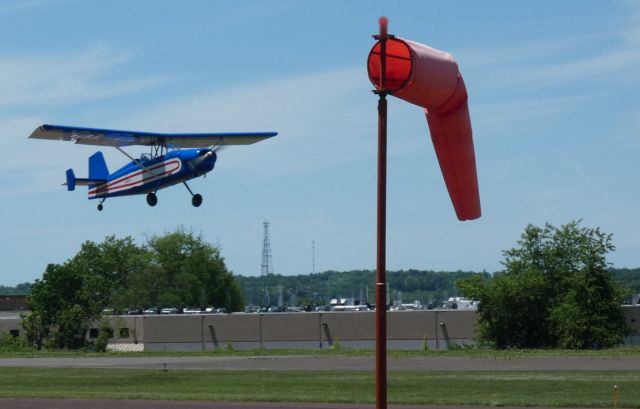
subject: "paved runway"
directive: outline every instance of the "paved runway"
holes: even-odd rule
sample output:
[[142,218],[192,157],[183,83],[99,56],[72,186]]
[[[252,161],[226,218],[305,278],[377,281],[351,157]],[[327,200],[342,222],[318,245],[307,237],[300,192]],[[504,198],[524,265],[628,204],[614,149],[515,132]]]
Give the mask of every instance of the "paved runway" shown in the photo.
[[[162,368],[166,365],[167,369],[206,370],[320,370],[360,371],[372,370],[376,367],[374,357],[323,356],[313,356],[302,355],[294,356],[244,357],[235,356],[215,357],[114,357],[110,356],[85,358],[10,358],[0,359],[0,367],[91,368]],[[388,360],[389,371],[422,371],[532,370],[637,370],[640,366],[640,356],[624,356],[622,357],[536,357],[514,358],[424,357],[392,358]]]

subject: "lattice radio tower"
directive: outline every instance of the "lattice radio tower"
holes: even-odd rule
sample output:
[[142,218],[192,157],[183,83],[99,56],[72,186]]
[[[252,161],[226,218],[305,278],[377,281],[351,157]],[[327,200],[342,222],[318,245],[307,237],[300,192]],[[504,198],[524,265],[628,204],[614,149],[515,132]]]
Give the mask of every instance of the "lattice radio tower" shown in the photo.
[[261,276],[265,276],[273,274],[272,255],[269,236],[269,222],[263,222],[264,229],[263,246],[262,257],[261,272]]

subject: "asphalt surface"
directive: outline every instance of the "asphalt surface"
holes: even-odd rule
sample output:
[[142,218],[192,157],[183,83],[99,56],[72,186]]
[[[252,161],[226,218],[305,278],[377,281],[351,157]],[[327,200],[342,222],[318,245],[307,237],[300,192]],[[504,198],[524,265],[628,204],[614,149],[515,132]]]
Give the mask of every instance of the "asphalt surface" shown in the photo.
[[[313,370],[365,371],[375,369],[375,357],[323,356],[312,356],[300,355],[292,356],[243,357],[236,356],[216,357],[134,357],[50,358],[10,358],[0,359],[0,367],[69,368],[127,368],[148,369],[159,368],[191,370]],[[423,357],[389,358],[387,368],[391,371],[474,371],[485,370],[489,371],[502,370],[638,370],[640,366],[640,356],[625,356],[621,357],[535,357],[513,358],[449,357]]]

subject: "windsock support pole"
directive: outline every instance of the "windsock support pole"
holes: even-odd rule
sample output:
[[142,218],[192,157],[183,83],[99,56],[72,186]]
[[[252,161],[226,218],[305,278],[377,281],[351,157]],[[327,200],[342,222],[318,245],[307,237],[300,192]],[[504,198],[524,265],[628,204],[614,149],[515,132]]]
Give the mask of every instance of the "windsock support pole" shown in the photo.
[[380,40],[381,50],[380,60],[381,68],[380,83],[378,89],[373,91],[378,95],[378,150],[377,173],[377,246],[376,269],[376,409],[387,409],[387,334],[386,311],[387,304],[386,295],[386,205],[387,167],[387,94],[385,83],[386,59],[386,41],[389,37],[387,33],[387,25],[388,21],[385,16],[379,19],[380,28],[379,35],[373,35],[374,39]]

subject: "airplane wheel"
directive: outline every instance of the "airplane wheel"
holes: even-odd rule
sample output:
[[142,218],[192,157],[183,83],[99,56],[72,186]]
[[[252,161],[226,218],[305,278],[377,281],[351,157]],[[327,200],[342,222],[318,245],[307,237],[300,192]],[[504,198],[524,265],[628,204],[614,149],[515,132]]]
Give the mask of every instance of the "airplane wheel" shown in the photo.
[[98,211],[102,211],[103,210],[103,206],[102,204],[98,204],[97,209]]
[[195,207],[199,207],[202,203],[203,198],[202,197],[200,194],[194,194],[192,198],[192,205]]
[[146,197],[147,202],[149,206],[153,206],[152,207],[156,205],[158,200],[157,201],[157,196],[153,193],[148,193]]

